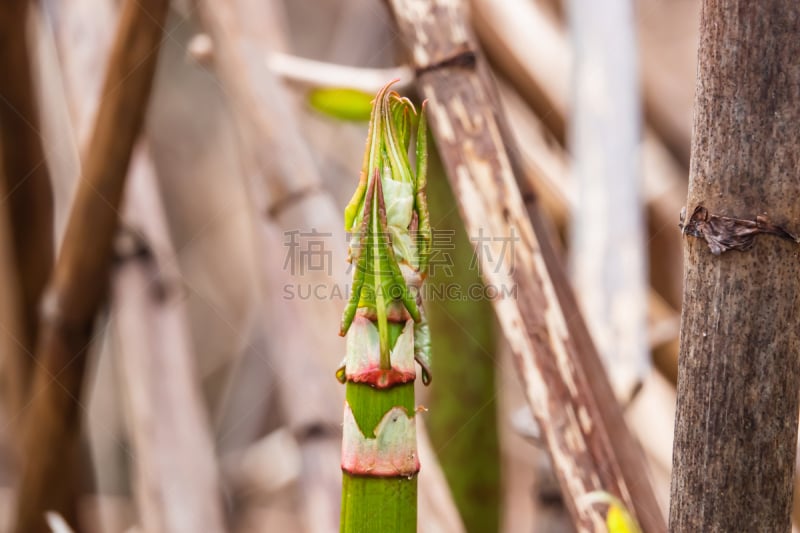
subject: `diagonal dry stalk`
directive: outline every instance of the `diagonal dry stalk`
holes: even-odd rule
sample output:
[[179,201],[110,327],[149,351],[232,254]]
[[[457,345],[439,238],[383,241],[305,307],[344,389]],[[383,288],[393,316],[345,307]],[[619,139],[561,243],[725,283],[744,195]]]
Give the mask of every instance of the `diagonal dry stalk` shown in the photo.
[[[567,211],[576,209],[576,200],[567,166],[566,155],[559,147],[547,142],[537,117],[511,88],[499,80],[498,87],[509,124],[515,139],[525,141],[518,144],[524,179],[530,182],[532,188],[536,191],[539,210],[551,220],[558,230],[567,225]],[[650,346],[654,366],[669,380],[674,384],[677,376],[678,313],[651,286],[648,292],[648,328],[650,332]],[[668,200],[679,211],[680,201],[674,194],[662,197],[662,201]]]
[[84,171],[70,215],[61,252],[43,302],[43,315],[36,352],[39,365],[36,370],[23,441],[26,454],[19,491],[14,530],[20,533],[35,533],[48,531],[43,516],[45,510],[65,511],[72,487],[81,425],[80,401],[87,352],[91,342],[95,315],[106,295],[113,240],[118,224],[118,213],[132,150],[143,124],[168,6],[168,0],[129,0],[124,5],[102,92],[97,118],[85,158]]
[[34,351],[38,327],[38,305],[52,268],[54,248],[53,243],[53,210],[52,193],[40,134],[27,33],[29,0],[14,0],[0,4],[0,72],[4,73],[0,78],[0,145],[3,151],[0,169],[0,189],[3,201],[8,203],[9,219],[12,235],[12,253],[20,289],[15,297],[22,312],[19,318],[19,331],[10,332],[21,346],[15,349],[16,355],[8,361],[12,375],[6,378],[11,392],[10,407],[15,414],[22,407],[29,388],[33,369],[33,361],[28,355]]
[[495,93],[459,5],[441,0],[423,5],[406,0],[391,0],[390,5],[418,73],[418,85],[422,96],[430,100],[430,115],[434,133],[470,235],[484,237],[478,247],[484,279],[499,290],[517,291],[494,299],[493,304],[516,359],[531,408],[541,428],[570,511],[580,531],[605,531],[604,508],[586,504],[586,494],[595,491],[608,491],[621,499],[648,532],[665,531],[665,525],[646,475],[646,466],[639,446],[629,432],[557,258],[552,252],[531,190],[519,190],[517,182],[525,183],[511,155],[517,152],[504,144],[505,125],[499,121]]

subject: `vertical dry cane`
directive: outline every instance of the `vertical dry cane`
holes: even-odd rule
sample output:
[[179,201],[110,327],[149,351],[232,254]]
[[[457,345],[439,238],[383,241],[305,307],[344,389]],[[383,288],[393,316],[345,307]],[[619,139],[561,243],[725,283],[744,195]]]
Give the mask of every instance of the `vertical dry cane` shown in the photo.
[[[341,532],[408,532],[416,530],[418,461],[415,424],[414,383],[416,375],[415,361],[421,364],[423,383],[429,384],[429,335],[419,292],[425,276],[431,236],[425,193],[426,154],[426,126],[424,104],[418,119],[413,103],[390,90],[391,82],[379,91],[374,101],[362,171],[357,189],[345,211],[345,227],[352,235],[349,256],[354,269],[351,296],[343,317],[340,334],[347,334],[346,357],[336,376],[346,385],[342,456],[343,486]],[[412,171],[408,153],[415,121],[417,125],[416,142],[416,172]]]

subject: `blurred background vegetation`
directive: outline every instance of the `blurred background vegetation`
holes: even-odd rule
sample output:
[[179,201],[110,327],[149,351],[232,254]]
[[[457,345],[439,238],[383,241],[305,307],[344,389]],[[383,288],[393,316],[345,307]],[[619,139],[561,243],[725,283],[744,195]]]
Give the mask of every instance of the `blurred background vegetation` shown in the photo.
[[[372,0],[242,0],[229,2],[181,0],[171,3],[144,129],[133,153],[112,270],[110,299],[97,316],[79,405],[81,454],[53,448],[57,461],[75,462],[81,475],[69,492],[75,512],[66,517],[77,532],[197,531],[181,524],[181,514],[193,514],[199,505],[219,508],[206,531],[332,531],[338,528],[340,426],[343,391],[333,376],[345,349],[336,332],[348,281],[341,212],[358,181],[367,123],[337,119],[313,109],[308,92],[318,86],[351,86],[369,92],[398,75],[402,92],[417,100],[402,45],[385,4]],[[432,326],[434,379],[431,387],[417,392],[430,438],[421,440],[420,531],[572,531],[570,522],[489,300],[434,298],[426,303]],[[699,0],[635,0],[626,29],[635,35],[633,75],[642,101],[633,106],[642,136],[632,163],[641,192],[634,207],[644,222],[641,250],[647,270],[642,290],[646,364],[622,398],[629,424],[644,447],[660,505],[667,509],[682,272],[677,217],[686,195]],[[570,33],[569,7],[556,0],[470,0],[471,21],[493,71],[526,172],[553,227],[556,246],[569,262],[575,210],[580,208],[570,134],[576,37]],[[121,3],[113,0],[41,0],[20,22],[27,30],[40,140],[53,190],[56,243],[60,242],[77,186]],[[10,528],[24,451],[19,449],[21,425],[38,423],[28,417],[29,398],[19,401],[13,361],[20,356],[16,274],[7,264],[0,271],[7,294],[1,312],[5,404],[0,416],[0,520]],[[481,283],[473,248],[433,143],[428,193],[438,259],[428,284],[466,288]],[[138,292],[119,279],[143,255],[149,257]],[[28,133],[3,130],[2,146],[6,159]],[[9,231],[0,227],[0,251],[8,264]],[[143,340],[149,334],[163,337],[158,351]],[[3,204],[14,204],[14,190],[5,190]],[[143,327],[132,327],[141,316],[154,318]],[[125,310],[138,309],[142,314],[126,319]]]

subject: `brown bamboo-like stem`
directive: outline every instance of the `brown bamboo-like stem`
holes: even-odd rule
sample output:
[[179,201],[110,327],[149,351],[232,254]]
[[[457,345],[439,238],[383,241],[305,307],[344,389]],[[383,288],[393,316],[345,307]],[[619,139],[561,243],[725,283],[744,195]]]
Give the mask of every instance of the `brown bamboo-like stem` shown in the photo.
[[[647,477],[641,450],[625,426],[624,420],[556,257],[552,254],[535,206],[527,212],[524,201],[533,202],[530,191],[520,192],[514,174],[519,172],[504,145],[505,126],[499,123],[495,95],[460,7],[452,2],[434,1],[424,5],[404,0],[391,0],[390,4],[417,71],[420,93],[430,101],[430,115],[434,133],[470,235],[486,237],[478,248],[485,282],[501,290],[516,290],[516,294],[495,298],[493,304],[516,359],[531,407],[543,433],[568,505],[579,531],[605,531],[604,512],[599,506],[587,506],[582,498],[592,491],[605,490],[619,497],[649,532],[665,531],[665,526]],[[513,253],[500,245],[514,241]]]
[[12,238],[12,251],[19,285],[20,329],[15,335],[20,345],[15,351],[19,354],[13,358],[11,368],[14,373],[7,381],[12,390],[10,408],[15,411],[21,408],[30,385],[33,366],[31,354],[34,350],[39,325],[38,306],[53,264],[53,199],[41,137],[28,43],[28,0],[11,0],[0,5],[0,71],[4,73],[0,78],[0,142],[3,152],[0,174],[0,189],[3,199],[7,198]]
[[536,114],[513,87],[502,79],[497,79],[498,94],[508,120],[510,131],[514,138],[524,142],[518,142],[520,151],[518,156],[525,170],[525,177],[537,192],[537,202],[543,211],[552,222],[557,232],[564,235],[568,232],[569,214],[577,202],[577,192],[570,172],[569,157],[566,151],[551,134]]
[[44,510],[63,511],[74,473],[81,418],[80,400],[88,347],[91,343],[94,317],[106,294],[109,265],[113,238],[118,224],[118,211],[133,146],[143,124],[168,5],[168,0],[128,0],[122,9],[121,20],[106,75],[96,122],[86,156],[83,175],[69,219],[61,252],[43,302],[43,315],[36,353],[40,364],[34,376],[32,398],[23,440],[26,456],[18,498],[14,530],[19,533],[47,532],[43,517]]
[[[8,210],[6,203],[0,203],[0,286],[5,287],[0,297],[0,353],[10,354],[22,351],[17,339],[21,338],[20,307],[18,280],[18,273],[14,259],[12,237]],[[15,357],[7,357],[0,365],[0,369],[9,377],[6,386],[13,387],[17,362]],[[7,398],[8,402],[3,405],[3,412],[12,418],[18,414],[17,410],[21,405],[14,405],[13,399],[19,400],[19,394],[15,392]],[[13,439],[8,439],[1,445],[4,451],[12,452],[15,443]]]
[[[800,232],[800,145],[797,134],[800,112],[800,7],[792,0],[735,3],[705,0],[702,9],[698,75],[695,100],[691,179],[684,224],[685,274],[669,529],[676,532],[715,531],[788,531],[795,464],[800,376],[798,329],[800,322],[800,246],[788,235],[755,234],[749,248],[712,253],[709,246],[715,237],[734,245],[752,223],[759,231],[779,226],[796,235]],[[719,226],[712,223],[718,215],[740,220]]]

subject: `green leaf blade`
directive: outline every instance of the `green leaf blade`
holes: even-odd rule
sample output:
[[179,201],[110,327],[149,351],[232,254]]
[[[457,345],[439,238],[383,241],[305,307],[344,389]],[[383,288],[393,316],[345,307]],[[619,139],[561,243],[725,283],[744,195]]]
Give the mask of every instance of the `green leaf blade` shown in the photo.
[[312,90],[308,96],[308,103],[315,111],[330,117],[345,121],[356,122],[365,122],[370,120],[372,109],[373,96],[367,93],[358,90],[346,88],[318,88]]

